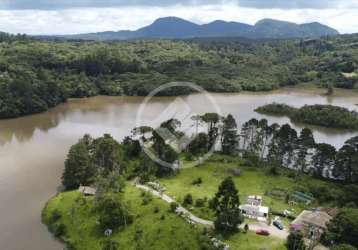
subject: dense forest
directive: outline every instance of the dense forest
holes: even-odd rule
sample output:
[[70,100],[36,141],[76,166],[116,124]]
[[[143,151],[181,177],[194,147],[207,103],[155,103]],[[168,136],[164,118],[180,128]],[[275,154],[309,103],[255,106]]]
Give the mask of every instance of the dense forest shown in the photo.
[[354,130],[358,130],[358,113],[355,111],[351,111],[345,108],[331,105],[306,105],[300,108],[295,108],[284,104],[272,103],[257,108],[255,111],[262,114],[282,116],[286,116],[290,117],[293,121],[298,122],[332,128],[338,128]]
[[[196,83],[209,91],[224,92],[271,90],[283,86],[292,85],[304,82],[311,82],[323,86],[332,86],[352,89],[357,88],[358,42],[358,35],[341,36],[307,40],[254,41],[235,39],[200,39],[184,41],[155,40],[149,41],[113,42],[43,41],[23,36],[0,35],[0,118],[10,118],[47,110],[71,97],[84,97],[98,95],[146,95],[158,86],[171,81],[188,81]],[[162,92],[161,95],[171,95],[188,94],[191,90],[178,88]]]

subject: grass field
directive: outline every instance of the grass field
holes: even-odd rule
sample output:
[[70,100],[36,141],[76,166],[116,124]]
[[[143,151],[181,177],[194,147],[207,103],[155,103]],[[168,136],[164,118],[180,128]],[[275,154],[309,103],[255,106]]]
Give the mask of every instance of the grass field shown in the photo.
[[[161,184],[167,189],[166,194],[170,195],[180,202],[182,202],[185,195],[189,193],[192,194],[194,200],[200,198],[206,198],[211,199],[217,191],[220,184],[225,177],[233,176],[226,171],[230,168],[239,168],[241,171],[241,175],[237,177],[232,177],[239,192],[241,203],[245,203],[248,195],[259,195],[263,196],[263,204],[269,207],[271,211],[282,211],[285,209],[291,209],[297,216],[306,206],[298,204],[293,206],[288,205],[284,199],[281,200],[265,194],[275,188],[285,189],[289,191],[295,191],[298,185],[304,185],[309,182],[320,182],[320,180],[314,179],[308,176],[301,175],[297,181],[289,177],[285,174],[278,176],[267,175],[264,169],[258,168],[240,166],[240,161],[236,159],[232,159],[225,157],[225,160],[217,154],[200,166],[182,169],[178,174],[172,177],[164,179],[160,179]],[[207,219],[213,219],[214,215],[207,207],[199,208],[192,206],[191,208],[193,212],[200,217]],[[199,185],[193,185],[192,182],[200,177],[203,183]]]
[[285,244],[285,242],[279,239],[272,237],[262,236],[258,236],[253,232],[248,232],[247,234],[243,233],[237,234],[233,236],[226,241],[230,246],[230,250],[258,250],[262,249],[273,250],[284,250],[286,249]]
[[[169,211],[169,205],[160,199],[153,197],[153,199],[148,205],[142,205],[142,196],[140,191],[128,183],[125,190],[124,199],[129,203],[131,211],[135,214],[134,223],[125,229],[115,233],[110,237],[119,243],[120,249],[139,249],[152,250],[183,249],[191,250],[200,249],[198,237],[203,228],[190,226],[185,220],[170,212]],[[63,223],[66,228],[66,240],[72,243],[75,250],[101,250],[103,240],[107,239],[98,228],[97,222],[97,217],[93,209],[93,198],[89,197],[83,198],[78,191],[59,193],[58,195],[49,201],[43,212],[43,219],[45,223],[49,221],[49,219],[55,210],[60,211],[61,217],[57,223]],[[277,250],[284,249],[284,241],[270,237],[258,236],[253,233],[239,233],[234,235],[225,241],[230,245],[230,250],[256,250],[265,247],[271,250]],[[159,208],[159,212],[155,213],[155,208]]]
[[[197,237],[200,230],[195,229],[178,216],[169,212],[169,205],[160,200],[155,197],[148,205],[142,205],[141,191],[128,184],[125,191],[125,200],[129,203],[131,211],[134,215],[134,223],[125,229],[114,234],[111,238],[119,242],[120,249],[151,249],[155,250],[160,249],[198,249]],[[100,232],[96,223],[97,218],[93,210],[93,198],[84,198],[86,201],[84,205],[83,199],[77,199],[82,196],[77,190],[71,192],[61,193],[52,199],[48,204],[44,211],[44,222],[48,221],[52,213],[55,209],[59,210],[62,216],[59,222],[65,224],[68,238],[78,250],[101,250],[101,243],[106,237]],[[159,208],[159,213],[154,213],[155,207]],[[71,210],[75,210],[74,214]],[[164,215],[164,219],[160,218]]]

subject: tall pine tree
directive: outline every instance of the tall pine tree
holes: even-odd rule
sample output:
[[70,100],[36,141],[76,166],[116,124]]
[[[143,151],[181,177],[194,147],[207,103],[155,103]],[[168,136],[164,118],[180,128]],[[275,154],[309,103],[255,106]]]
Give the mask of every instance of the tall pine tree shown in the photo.
[[243,222],[243,217],[239,209],[240,202],[239,201],[238,190],[237,190],[233,181],[230,176],[223,181],[219,187],[218,191],[213,199],[211,203],[211,208],[215,211],[216,219],[214,223],[216,230],[223,234],[228,234],[236,232],[238,229],[238,225]]
[[307,128],[304,128],[301,132],[300,136],[297,141],[296,152],[296,159],[295,166],[296,170],[305,172],[309,164],[309,162],[307,158],[309,154],[310,149],[313,149],[315,145],[315,141],[311,130]]
[[230,114],[223,120],[222,141],[222,150],[224,154],[230,155],[234,155],[237,153],[238,145],[237,124],[235,120],[231,114]]
[[357,183],[358,181],[358,136],[352,138],[345,142],[344,146],[340,149],[337,155],[335,170],[335,175],[342,178],[348,183]]

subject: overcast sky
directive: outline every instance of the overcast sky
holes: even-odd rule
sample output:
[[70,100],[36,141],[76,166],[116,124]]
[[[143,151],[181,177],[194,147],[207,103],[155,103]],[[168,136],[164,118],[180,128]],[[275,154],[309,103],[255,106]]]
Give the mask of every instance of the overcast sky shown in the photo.
[[219,19],[230,21],[237,21],[252,24],[263,18],[272,18],[300,23],[318,21],[337,29],[342,33],[353,33],[358,32],[358,0],[205,0],[181,0],[177,1],[169,0],[136,0],[132,1],[118,0],[0,0],[0,31],[15,33],[40,34],[72,34],[112,30],[135,29],[149,24],[159,17],[170,16],[181,17],[200,24]]

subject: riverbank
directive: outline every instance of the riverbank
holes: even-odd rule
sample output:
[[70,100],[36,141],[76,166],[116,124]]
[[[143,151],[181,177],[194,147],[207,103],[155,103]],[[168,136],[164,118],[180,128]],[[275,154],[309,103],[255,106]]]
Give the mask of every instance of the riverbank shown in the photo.
[[[327,97],[329,99],[336,97],[357,97],[357,103],[354,105],[358,105],[358,89],[350,89],[336,88],[334,92],[331,96],[326,96],[327,89],[312,83],[303,83],[298,85],[288,86],[266,90],[249,91],[245,90],[235,91],[209,91],[210,94],[215,95],[220,94],[233,95],[238,94],[259,95],[257,96],[263,95],[283,93],[287,92],[316,95]],[[147,95],[140,96],[136,95],[95,95],[93,96],[88,96],[77,98],[69,98],[50,107],[44,110],[39,111],[17,116],[9,117],[5,116],[5,117],[0,116],[0,120],[11,120],[34,115],[43,114],[51,111],[69,103],[80,100],[84,100],[94,98],[99,98],[104,97],[109,98],[113,97],[118,98],[143,98]],[[186,96],[198,94],[195,92],[189,92],[191,91],[176,95],[160,95],[156,98],[168,98],[180,96]]]

